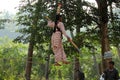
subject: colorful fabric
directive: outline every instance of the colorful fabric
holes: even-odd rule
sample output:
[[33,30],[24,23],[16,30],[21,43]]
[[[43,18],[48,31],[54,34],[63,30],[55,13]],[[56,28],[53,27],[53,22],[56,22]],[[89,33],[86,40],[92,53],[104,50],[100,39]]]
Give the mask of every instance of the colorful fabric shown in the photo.
[[[62,43],[62,39],[61,32],[59,31],[55,31],[57,32],[53,33],[51,38],[52,48],[55,55],[55,62],[67,61],[66,60],[66,55],[64,51],[64,49]],[[57,26],[59,26],[57,27],[61,29],[59,30],[61,30],[63,35],[67,37],[67,34],[66,34],[64,26],[62,22],[59,22]],[[55,23],[51,21],[48,21],[48,26],[54,28]]]

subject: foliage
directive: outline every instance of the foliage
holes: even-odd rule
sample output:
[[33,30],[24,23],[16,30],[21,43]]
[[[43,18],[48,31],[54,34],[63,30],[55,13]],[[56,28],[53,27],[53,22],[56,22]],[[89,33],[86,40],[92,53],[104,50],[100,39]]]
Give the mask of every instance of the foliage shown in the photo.
[[24,80],[24,74],[23,76],[24,72],[25,63],[26,55],[25,53],[27,49],[27,45],[26,45],[19,43],[14,43],[10,40],[7,38],[0,38],[0,42],[3,42],[1,43],[0,44],[0,63],[1,61],[0,68],[0,74],[1,72],[0,76],[1,80],[9,80],[7,79],[12,80]]
[[[64,47],[69,61],[72,63],[68,65],[63,65],[60,67],[56,67],[53,65],[54,61],[53,52],[51,51],[50,44],[50,37],[52,33],[52,29],[48,28],[46,25],[46,21],[44,18],[44,14],[49,14],[49,16],[54,22],[55,16],[56,8],[58,1],[59,0],[52,0],[51,2],[47,1],[39,0],[37,3],[37,0],[28,3],[29,0],[24,0],[19,8],[19,11],[16,16],[17,16],[16,22],[19,24],[17,25],[24,26],[17,31],[23,34],[19,36],[14,40],[17,43],[14,43],[10,40],[7,38],[4,39],[0,38],[0,62],[1,60],[0,69],[0,79],[3,80],[24,80],[25,68],[25,66],[27,55],[26,55],[28,48],[27,42],[28,44],[31,38],[34,38],[33,41],[35,43],[35,47],[33,52],[33,56],[32,69],[31,79],[36,80],[40,80],[45,79],[45,71],[46,57],[49,53],[51,55],[50,57],[50,61],[49,76],[50,80],[60,80],[58,79],[67,80],[73,80],[74,68],[73,70],[74,61],[74,57],[78,57],[80,62],[80,66],[84,73],[87,80],[98,80],[99,76],[99,74],[97,74],[97,70],[96,65],[100,64],[102,60],[101,54],[100,35],[99,21],[98,16],[99,18],[98,10],[96,7],[92,6],[92,4],[88,2],[79,0],[61,0],[63,7],[62,6],[63,21],[65,25],[65,28],[70,31],[74,42],[77,44],[80,49],[81,53],[79,54],[73,46],[65,40],[63,40]],[[113,47],[117,45],[120,41],[120,37],[119,32],[120,32],[119,23],[119,19],[115,19],[114,23],[110,22],[109,23],[109,30],[108,28],[109,33],[109,37],[111,42],[110,44],[114,44],[110,47]],[[112,48],[113,55],[113,59],[116,63],[116,67],[120,70],[118,66],[120,66],[119,63],[120,60],[117,56],[116,49]],[[31,37],[31,34],[34,34],[34,37]],[[95,64],[94,57],[96,58],[96,62]],[[23,43],[18,43],[18,42],[22,42]],[[115,17],[118,18],[118,16]],[[25,43],[27,44],[22,44]]]
[[[13,43],[10,39],[6,38],[0,38],[0,63],[1,61],[0,68],[0,79],[3,80],[20,80],[24,80],[24,74],[26,58],[28,56],[26,56],[28,45],[20,43]],[[55,67],[53,64],[53,55],[51,55],[50,66],[50,73],[49,78],[53,80],[61,79],[62,78],[64,80],[73,80],[73,63],[74,56],[70,57],[68,57],[68,60],[72,63],[68,65],[63,65],[60,67]],[[81,57],[80,56],[81,67],[85,74],[87,80],[94,80],[98,79],[96,72],[94,63],[91,50],[90,50],[85,47],[81,49],[83,50],[82,51],[80,55]],[[45,58],[43,58],[37,55],[40,55],[40,53],[38,54],[35,53],[37,52],[34,52],[32,74],[32,79],[37,80],[42,79],[40,80],[44,79],[45,69],[45,62],[46,64]],[[112,51],[114,55],[113,60],[114,60],[116,64],[115,65],[118,70],[120,70],[118,66],[120,66],[119,63],[120,61],[117,55],[116,48],[114,47],[111,49],[114,51]],[[100,53],[100,50],[97,50],[95,53],[96,57],[97,61],[97,63],[99,63],[101,62],[101,58],[99,54],[96,54],[96,53]],[[76,53],[72,53],[73,55]],[[44,52],[43,50],[42,52]]]

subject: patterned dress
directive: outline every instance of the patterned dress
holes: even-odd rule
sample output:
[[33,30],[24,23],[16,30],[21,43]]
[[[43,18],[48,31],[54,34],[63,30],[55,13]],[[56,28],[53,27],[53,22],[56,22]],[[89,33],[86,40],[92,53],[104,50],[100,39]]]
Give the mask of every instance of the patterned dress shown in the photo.
[[[52,49],[55,55],[55,62],[67,61],[66,60],[66,55],[64,51],[63,44],[62,46],[62,41],[61,32],[56,30],[56,32],[52,34],[51,41],[52,45]],[[60,31],[61,30],[63,35],[66,37],[67,37],[67,35],[65,31],[64,24],[61,22],[60,21],[57,25],[59,29],[60,27]],[[54,28],[55,24],[54,22],[50,21],[48,21],[48,26]]]

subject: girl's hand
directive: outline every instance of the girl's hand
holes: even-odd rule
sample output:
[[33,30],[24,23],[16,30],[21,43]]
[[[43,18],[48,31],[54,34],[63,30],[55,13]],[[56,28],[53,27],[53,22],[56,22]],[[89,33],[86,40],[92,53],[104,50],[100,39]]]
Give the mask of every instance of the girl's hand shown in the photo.
[[73,40],[69,37],[67,37],[67,40],[70,42]]

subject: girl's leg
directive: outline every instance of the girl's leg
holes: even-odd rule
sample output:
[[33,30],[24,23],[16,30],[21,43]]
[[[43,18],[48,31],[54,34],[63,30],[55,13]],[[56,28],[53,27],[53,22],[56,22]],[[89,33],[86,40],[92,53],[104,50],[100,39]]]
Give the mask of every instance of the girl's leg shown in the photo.
[[67,61],[66,55],[64,51],[64,48],[62,46],[62,53],[63,51],[62,56],[62,61],[64,64],[68,64],[71,63]]

